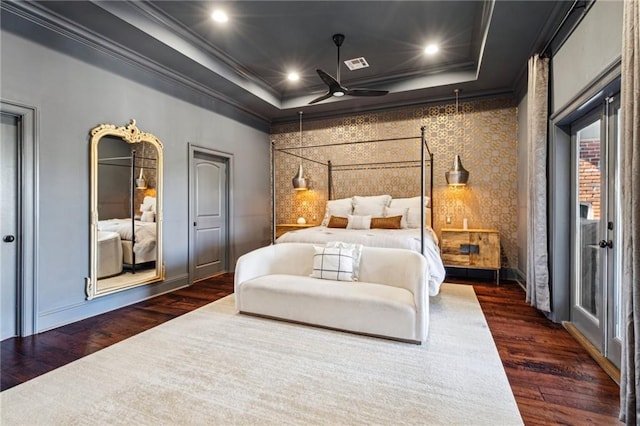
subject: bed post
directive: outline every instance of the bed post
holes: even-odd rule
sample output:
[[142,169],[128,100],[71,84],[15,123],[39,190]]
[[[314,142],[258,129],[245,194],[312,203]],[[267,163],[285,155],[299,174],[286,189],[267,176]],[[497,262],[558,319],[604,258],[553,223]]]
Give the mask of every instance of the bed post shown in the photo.
[[425,237],[425,183],[424,184],[425,176],[425,129],[424,125],[421,129],[421,185],[420,183],[421,191],[421,249],[421,253],[424,257],[425,253],[425,245],[424,241]]
[[274,142],[272,141],[270,145],[271,173],[271,206],[272,210],[271,215],[272,215],[271,222],[272,220],[271,237],[271,243],[275,245],[276,233],[276,213],[275,180],[275,155]]
[[328,200],[332,200],[333,199],[332,188],[332,164],[330,160],[327,161],[328,175]]
[[433,193],[433,184],[434,170],[434,166],[433,161],[434,157],[433,153],[429,152],[430,162],[430,199],[431,203],[430,214],[430,219],[431,227],[433,230],[434,223],[434,219],[433,198],[434,200]]

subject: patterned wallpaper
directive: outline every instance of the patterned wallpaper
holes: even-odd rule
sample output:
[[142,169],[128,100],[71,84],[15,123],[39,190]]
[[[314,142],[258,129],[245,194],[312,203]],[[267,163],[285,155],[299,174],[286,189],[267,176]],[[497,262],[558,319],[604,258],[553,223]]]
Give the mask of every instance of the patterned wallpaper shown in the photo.
[[[443,227],[462,227],[463,218],[468,218],[469,228],[494,228],[500,231],[503,254],[503,266],[517,268],[517,109],[514,99],[507,97],[461,101],[457,112],[454,103],[434,104],[316,120],[303,120],[302,150],[298,121],[273,126],[270,139],[275,148],[293,148],[285,152],[275,151],[275,173],[276,223],[295,223],[298,217],[304,217],[307,223],[319,223],[323,218],[328,192],[326,161],[331,160],[334,165],[347,164],[364,164],[376,162],[396,162],[390,169],[364,165],[361,170],[334,172],[334,198],[388,193],[394,197],[407,197],[419,195],[420,128],[425,125],[427,142],[434,155],[433,172],[433,198],[434,228],[438,235]],[[471,173],[467,188],[453,189],[446,185],[445,172],[451,168],[455,154],[461,155],[463,165]],[[300,154],[307,159],[301,162],[312,183],[312,191],[293,191],[291,181],[301,160],[287,153]],[[386,142],[347,144],[342,143],[397,138],[412,138]],[[453,220],[449,226],[445,222],[448,215]]]

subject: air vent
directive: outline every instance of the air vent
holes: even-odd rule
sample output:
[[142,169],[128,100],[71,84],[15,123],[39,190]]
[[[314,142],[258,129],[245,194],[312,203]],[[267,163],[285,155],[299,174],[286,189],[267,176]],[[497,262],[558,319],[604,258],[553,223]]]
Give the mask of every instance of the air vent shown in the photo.
[[348,69],[352,71],[355,70],[369,67],[369,65],[364,57],[358,57],[360,58],[356,58],[345,61],[344,62]]

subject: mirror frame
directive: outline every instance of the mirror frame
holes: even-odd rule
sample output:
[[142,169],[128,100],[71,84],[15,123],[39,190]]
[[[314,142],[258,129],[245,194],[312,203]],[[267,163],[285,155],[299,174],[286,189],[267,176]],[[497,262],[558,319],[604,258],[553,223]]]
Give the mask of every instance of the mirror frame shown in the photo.
[[[136,125],[136,121],[132,118],[128,125],[119,127],[112,124],[100,124],[90,131],[91,168],[90,193],[90,275],[86,280],[86,295],[88,300],[140,286],[165,280],[165,269],[163,257],[162,231],[163,225],[162,193],[163,185],[163,147],[161,141],[153,134],[140,131]],[[117,137],[130,144],[147,142],[155,146],[157,151],[156,178],[156,259],[155,276],[148,278],[132,279],[120,287],[115,287],[102,291],[98,290],[97,268],[98,262],[97,244],[98,228],[98,145],[101,139],[106,136],[112,136]]]

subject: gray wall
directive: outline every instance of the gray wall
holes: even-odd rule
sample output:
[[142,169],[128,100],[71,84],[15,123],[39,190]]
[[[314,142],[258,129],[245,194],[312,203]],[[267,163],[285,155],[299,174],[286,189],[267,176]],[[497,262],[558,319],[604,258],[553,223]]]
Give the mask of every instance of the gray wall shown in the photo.
[[580,24],[566,42],[552,58],[552,86],[553,90],[552,103],[552,112],[557,112],[571,101],[613,63],[620,58],[622,42],[622,18],[623,2],[619,0],[615,1],[601,1],[594,4]]
[[[170,82],[129,64],[26,22],[17,24],[4,21],[1,33],[1,76],[0,97],[38,109],[38,243],[36,331],[41,331],[129,304],[188,283],[188,143],[233,154],[233,207],[232,252],[237,256],[269,242],[270,213],[269,198],[269,134],[213,111],[217,107],[216,102],[193,93],[195,103],[167,94],[181,91]],[[89,274],[89,130],[100,123],[123,125],[135,118],[140,129],[155,134],[164,144],[164,251],[167,281],[88,301],[84,300],[85,279]],[[42,44],[22,35],[32,33],[45,34]],[[236,262],[231,258],[231,270]]]

